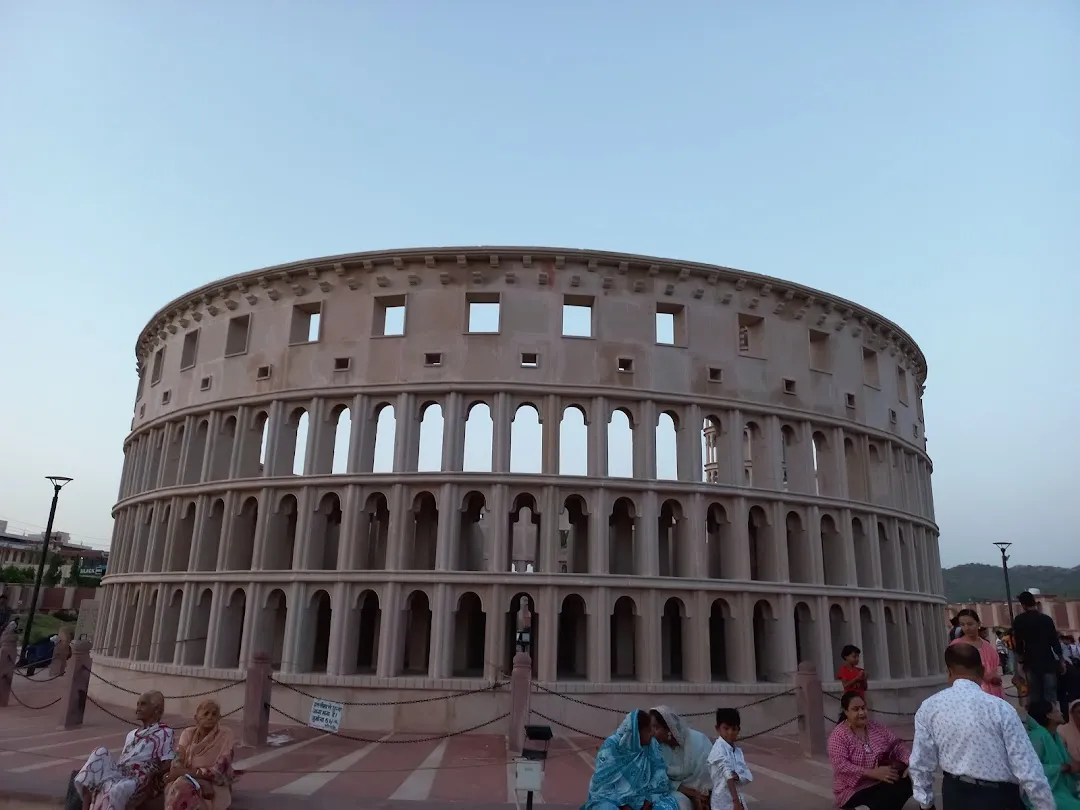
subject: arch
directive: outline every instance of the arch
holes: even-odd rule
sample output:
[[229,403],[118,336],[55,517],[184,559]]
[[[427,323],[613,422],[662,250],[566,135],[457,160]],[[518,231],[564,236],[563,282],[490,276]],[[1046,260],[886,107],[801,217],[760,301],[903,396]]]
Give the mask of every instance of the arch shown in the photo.
[[486,498],[483,493],[473,490],[466,493],[462,500],[459,518],[460,521],[456,569],[466,571],[479,571],[484,569],[489,546]]
[[210,618],[214,596],[212,590],[208,587],[191,586],[197,589],[195,602],[189,622],[186,639],[183,645],[183,664],[202,667],[207,665],[207,641],[209,634]]
[[531,402],[525,402],[518,406],[512,417],[510,443],[510,472],[518,474],[523,473],[541,473],[543,469],[544,448],[543,433],[543,426],[539,408]]
[[558,620],[557,659],[556,663],[557,677],[561,680],[585,680],[588,676],[588,645],[589,641],[587,609],[584,599],[579,594],[568,594],[562,599]]
[[377,473],[393,472],[396,468],[395,455],[397,432],[397,420],[394,406],[389,403],[380,403],[375,408],[373,415],[375,424],[371,468],[372,472]]
[[381,609],[379,595],[373,589],[365,589],[358,594],[355,606],[358,624],[352,643],[356,649],[347,649],[346,660],[352,662],[355,673],[368,674],[377,672],[379,642],[381,631]]
[[888,651],[889,678],[896,679],[905,677],[905,652],[901,628],[897,620],[896,614],[890,606],[886,605],[883,610],[885,624],[886,640]]
[[229,545],[226,550],[227,570],[238,571],[252,570],[255,542],[255,534],[258,523],[259,501],[254,495],[244,498],[240,508],[233,518],[232,532]]
[[[234,448],[238,431],[238,421],[236,415],[230,413],[222,421],[218,430],[218,436],[210,445],[211,461],[209,471],[209,480],[225,480],[229,478]],[[240,477],[244,476],[241,468]]]
[[564,408],[560,422],[559,433],[559,475],[584,476],[588,475],[589,429],[586,413],[580,405],[570,404]]
[[222,532],[224,528],[225,506],[223,498],[216,498],[211,503],[209,514],[203,522],[201,533],[197,544],[195,570],[202,571],[216,571],[221,543]]
[[609,570],[611,574],[632,575],[637,573],[636,557],[637,549],[636,526],[636,516],[633,501],[626,497],[618,497],[613,504],[608,523],[609,529]]
[[583,496],[575,494],[566,497],[560,514],[559,533],[559,547],[556,554],[557,569],[564,573],[588,573],[590,569],[590,553],[589,514],[587,503]]
[[801,516],[797,511],[792,510],[787,513],[785,522],[789,577],[792,582],[809,583],[814,581],[814,561],[811,553],[809,540]]
[[441,471],[443,467],[442,458],[445,430],[445,423],[442,406],[439,402],[432,400],[422,404],[419,411],[420,426],[419,431],[417,471]]
[[310,538],[306,568],[318,570],[338,570],[341,525],[343,518],[340,498],[336,492],[330,492],[323,495],[312,517],[309,533]]
[[853,543],[855,555],[856,575],[856,584],[860,587],[872,587],[874,583],[874,571],[872,551],[863,521],[858,517],[853,517],[851,522]]
[[797,456],[797,435],[794,429],[788,424],[783,424],[780,429],[781,447],[781,487],[784,492],[792,488],[792,479],[795,468],[795,460]]
[[621,680],[639,680],[637,653],[637,638],[640,619],[635,601],[629,596],[618,597],[613,605],[610,620],[610,677],[612,681]]
[[429,662],[431,638],[432,616],[429,597],[425,591],[418,589],[411,592],[406,599],[406,615],[403,624],[404,641],[402,662],[399,674],[408,675],[426,675],[429,670]]
[[837,669],[842,662],[841,653],[843,647],[852,642],[853,637],[848,625],[843,607],[839,604],[833,603],[829,609],[829,619],[832,661],[832,670]]
[[163,612],[158,642],[152,651],[152,660],[158,663],[172,664],[176,658],[178,635],[183,597],[183,590],[178,587],[171,587],[165,601],[165,607]]
[[680,681],[685,679],[686,675],[684,639],[686,611],[684,603],[677,597],[670,597],[665,601],[661,617],[661,641],[662,675],[663,680]]
[[817,654],[816,633],[816,624],[811,607],[805,601],[799,601],[794,606],[794,617],[796,656],[796,662],[801,663],[805,661],[813,662],[821,672],[821,663]]
[[350,472],[350,452],[352,432],[352,411],[347,405],[338,405],[331,413],[331,422],[334,426],[332,452],[330,470],[332,474],[345,474]]
[[820,530],[825,583],[829,585],[846,586],[851,584],[847,569],[847,561],[844,546],[844,540],[833,517],[828,514],[823,514],[820,519]]
[[457,603],[454,621],[453,671],[454,677],[482,677],[484,672],[486,631],[486,616],[481,598],[475,592],[467,591],[460,596]]
[[256,649],[265,649],[269,653],[272,669],[277,670],[281,669],[285,654],[284,645],[288,616],[288,601],[284,590],[279,588],[271,591],[267,594],[261,611],[259,639],[260,643]]
[[481,399],[470,404],[466,412],[463,470],[467,472],[489,472],[493,471],[494,425],[490,406]]
[[849,436],[845,436],[843,444],[849,500],[864,501],[869,500],[867,493],[867,480],[865,466],[862,451]]
[[730,472],[722,468],[722,461],[723,455],[720,448],[724,433],[722,420],[713,413],[704,417],[702,426],[701,439],[701,451],[702,463],[701,480],[706,483],[711,483],[715,484],[728,481]]
[[750,573],[751,579],[757,581],[764,581],[775,580],[774,561],[775,557],[771,526],[766,511],[760,506],[754,505],[748,510],[747,519],[747,525],[749,545]]
[[883,587],[888,590],[899,590],[900,586],[898,566],[894,559],[892,551],[892,544],[884,523],[880,521],[877,524],[877,531]]
[[290,414],[286,423],[286,432],[284,446],[288,448],[290,463],[289,471],[294,475],[301,476],[305,475],[307,471],[307,449],[309,434],[310,418],[306,408],[296,408]]
[[303,615],[302,629],[299,640],[299,660],[296,671],[322,673],[327,672],[329,659],[330,637],[333,607],[329,593],[323,589],[317,589],[310,596]]
[[510,562],[510,570],[522,573],[532,573],[538,569],[541,519],[534,496],[529,493],[519,493],[514,499],[509,518],[507,558]]
[[440,516],[435,496],[430,491],[421,491],[415,495],[411,509],[411,542],[408,548],[408,554],[404,561],[405,567],[409,570],[435,570],[437,553],[438,527]]
[[734,623],[730,606],[725,598],[714,598],[710,606],[709,625],[709,652],[711,681],[731,681],[730,661],[738,660],[738,634]]
[[706,512],[706,553],[707,577],[715,579],[733,578],[736,567],[736,556],[730,542],[730,524],[725,506],[718,502],[709,503]]
[[661,505],[657,520],[658,526],[659,576],[683,577],[692,576],[690,554],[683,537],[683,529],[685,523],[682,505],[675,499],[666,499]]
[[368,496],[361,514],[361,523],[359,535],[359,547],[352,551],[352,562],[351,567],[357,570],[385,570],[387,566],[387,555],[390,518],[387,497],[381,492],[374,492]]
[[[280,498],[275,509],[270,513],[266,545],[263,554],[263,570],[292,570],[296,562],[296,552],[297,531],[299,520],[299,508],[296,496],[291,493],[285,493]],[[304,566],[308,561],[299,561],[299,566]]]
[[536,603],[532,595],[524,590],[513,595],[509,601],[505,618],[506,638],[506,657],[504,661],[504,671],[509,672],[513,669],[513,659],[518,649],[518,638],[519,612],[524,604],[529,612],[529,632],[533,679],[537,677],[539,655],[534,653],[540,649],[539,644],[540,634],[546,630],[542,625],[541,619],[536,609]]
[[865,668],[870,672],[883,673],[887,671],[887,665],[881,660],[876,627],[876,622],[870,609],[867,605],[862,605],[859,610],[859,620],[862,638],[863,659]]
[[191,565],[190,560],[195,527],[196,505],[193,500],[181,505],[180,512],[181,516],[177,524],[172,548],[169,555],[167,569],[174,572],[187,571]]
[[209,424],[207,418],[202,418],[197,423],[188,448],[188,453],[182,477],[182,484],[195,484],[201,481],[208,440]]
[[779,671],[777,651],[777,632],[775,615],[771,603],[766,599],[761,599],[755,603],[753,610],[753,629],[756,677],[760,681],[766,682],[778,679]]
[[632,416],[627,409],[620,407],[612,410],[606,426],[608,443],[607,462],[607,476],[612,477],[633,477],[635,468],[634,461],[634,452],[636,432]]
[[654,427],[654,436],[656,472],[655,477],[660,480],[676,480],[680,479],[679,460],[680,456],[678,447],[679,425],[678,415],[672,410],[666,409],[660,412],[657,417],[657,423]]
[[218,642],[218,648],[215,654],[214,666],[232,669],[240,669],[244,625],[247,611],[247,595],[244,588],[236,587],[228,595],[220,620]]

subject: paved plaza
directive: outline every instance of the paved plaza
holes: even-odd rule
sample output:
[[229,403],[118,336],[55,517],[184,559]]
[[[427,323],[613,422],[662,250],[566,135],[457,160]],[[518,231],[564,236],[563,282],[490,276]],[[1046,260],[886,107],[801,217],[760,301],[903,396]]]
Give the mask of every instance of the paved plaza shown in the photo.
[[[314,798],[323,810],[342,808],[394,808],[418,801],[430,807],[466,804],[476,808],[524,805],[524,796],[514,796],[504,737],[499,734],[471,734],[433,739],[411,735],[347,732],[351,736],[372,738],[372,743],[328,735],[303,727],[272,725],[270,734],[276,744],[263,749],[242,748],[237,766],[245,771],[234,798],[236,810],[284,810],[311,806]],[[61,725],[69,678],[41,684],[16,677],[15,693],[30,709],[13,701],[0,711],[0,795],[45,799],[39,806],[59,807],[71,771],[78,768],[92,749],[101,745],[117,751],[130,727],[90,702],[82,728],[68,732]],[[746,789],[751,807],[768,810],[797,807],[807,810],[826,810],[832,806],[828,763],[804,758],[791,734],[775,732],[746,741],[744,747],[756,781]],[[579,807],[584,797],[598,740],[580,736],[562,736],[557,729],[547,762],[543,794],[533,802],[555,807]],[[134,716],[130,706],[106,706],[122,718]],[[166,715],[167,722],[183,726],[189,719]],[[896,729],[910,739],[910,727]],[[599,735],[611,729],[594,729]]]

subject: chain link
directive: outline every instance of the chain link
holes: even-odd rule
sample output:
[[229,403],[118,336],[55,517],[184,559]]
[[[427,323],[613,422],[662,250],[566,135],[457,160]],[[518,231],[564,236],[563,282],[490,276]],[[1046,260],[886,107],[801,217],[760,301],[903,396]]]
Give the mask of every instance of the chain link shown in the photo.
[[34,711],[38,711],[50,708],[58,703],[62,700],[61,696],[42,706],[32,706],[26,703],[17,695],[12,688],[9,693],[20,705],[27,709]]
[[[876,714],[899,717],[905,717],[912,718],[915,716],[915,712],[893,712],[874,708],[869,711]],[[839,702],[842,698],[842,696],[827,692],[823,692],[823,694]]]
[[[629,710],[604,706],[576,698],[566,693],[560,693],[542,686],[534,681],[533,686],[537,691],[567,700],[580,705],[617,714],[624,715],[628,714]],[[768,702],[772,700],[794,694],[796,690],[792,689],[786,691],[772,694],[735,708],[741,710]],[[703,717],[713,714],[715,710],[711,709],[703,711],[690,713],[679,713],[684,717]]]
[[[500,721],[509,717],[510,711],[499,716],[471,727],[448,733],[413,739],[403,740],[384,739],[384,740],[365,738],[340,732],[332,732],[324,731],[323,735],[336,737],[353,741],[367,743],[398,744],[407,744],[428,742],[446,739],[470,733],[484,727]],[[263,705],[300,726],[307,727],[308,723],[285,712],[268,703]]]
[[[86,700],[100,710],[111,717],[127,725],[137,727],[141,726],[141,723],[129,720],[117,714],[99,703],[87,694]],[[221,719],[232,716],[243,710],[244,706],[242,705],[226,713],[221,714]],[[194,724],[180,726],[169,726],[175,731],[181,731],[185,729],[194,727]]]
[[[226,683],[226,684],[206,691],[184,695],[166,695],[162,697],[167,700],[180,700],[207,696],[219,693],[239,685],[246,683],[246,679]],[[92,676],[103,682],[113,688],[131,695],[138,696],[144,694],[143,692],[129,689],[114,683],[96,673],[91,668],[89,671]]]
[[[496,681],[496,682],[478,689],[459,692],[441,696],[391,701],[333,701],[344,706],[365,706],[372,707],[402,705],[412,705],[436,702],[461,697],[495,691],[509,683],[505,681]],[[320,700],[324,699],[300,689],[290,684],[274,679],[274,685],[283,687],[313,700]]]

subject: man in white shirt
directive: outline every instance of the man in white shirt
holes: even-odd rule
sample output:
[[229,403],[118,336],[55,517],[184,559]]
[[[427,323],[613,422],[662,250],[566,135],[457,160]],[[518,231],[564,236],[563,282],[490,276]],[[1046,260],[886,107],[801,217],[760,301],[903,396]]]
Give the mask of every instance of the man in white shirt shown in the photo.
[[909,768],[916,799],[922,808],[933,808],[933,777],[938,766],[943,770],[942,810],[1024,810],[1022,793],[1027,796],[1032,810],[1055,810],[1055,803],[1045,774],[1016,710],[1006,701],[982,691],[983,668],[979,650],[972,645],[958,644],[947,648],[944,655],[951,686],[924,701],[915,716],[915,734]]

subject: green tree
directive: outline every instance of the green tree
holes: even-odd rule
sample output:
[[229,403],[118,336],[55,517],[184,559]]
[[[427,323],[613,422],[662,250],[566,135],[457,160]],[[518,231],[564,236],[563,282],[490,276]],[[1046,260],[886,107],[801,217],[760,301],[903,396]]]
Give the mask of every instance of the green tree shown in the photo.
[[60,583],[62,577],[61,570],[63,563],[62,557],[58,554],[54,553],[49,560],[49,564],[44,576],[44,584],[50,587],[54,587]]

